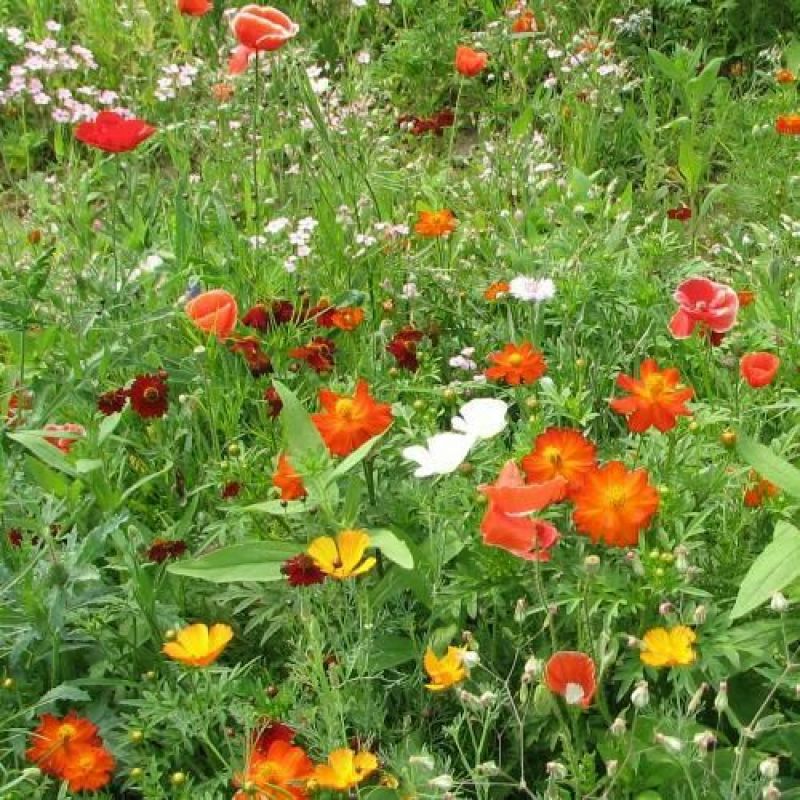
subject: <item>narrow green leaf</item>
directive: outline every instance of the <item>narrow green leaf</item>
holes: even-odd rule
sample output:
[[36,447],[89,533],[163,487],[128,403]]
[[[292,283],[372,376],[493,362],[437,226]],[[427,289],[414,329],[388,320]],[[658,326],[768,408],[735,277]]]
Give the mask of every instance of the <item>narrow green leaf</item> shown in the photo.
[[271,582],[283,579],[280,569],[283,562],[301,552],[303,548],[301,544],[278,541],[270,542],[252,542],[222,548],[192,560],[178,562],[169,566],[168,571],[172,574],[203,579],[215,583],[244,582]]
[[800,469],[793,466],[775,453],[771,448],[758,443],[742,434],[737,435],[737,449],[742,458],[750,464],[760,476],[771,482],[790,495],[795,498],[800,499]]
[[115,413],[108,416],[104,417],[99,427],[98,436],[98,440],[100,444],[104,443],[108,437],[112,435],[119,423],[122,417],[122,413]]
[[274,385],[282,401],[283,405],[280,417],[282,424],[285,444],[287,451],[295,469],[300,469],[303,462],[327,460],[327,449],[311,417],[297,397],[291,390],[279,381],[274,381]]
[[72,477],[77,477],[77,471],[61,452],[58,448],[45,441],[42,434],[31,431],[22,431],[7,434],[8,438],[22,445],[47,465]]
[[378,529],[374,530],[370,530],[371,545],[380,550],[384,555],[388,559],[404,569],[412,569],[414,565],[413,557],[408,547],[396,534],[389,530],[385,529]]
[[372,643],[370,649],[370,668],[380,671],[392,668],[416,659],[417,654],[414,642],[406,636],[386,635],[376,638]]

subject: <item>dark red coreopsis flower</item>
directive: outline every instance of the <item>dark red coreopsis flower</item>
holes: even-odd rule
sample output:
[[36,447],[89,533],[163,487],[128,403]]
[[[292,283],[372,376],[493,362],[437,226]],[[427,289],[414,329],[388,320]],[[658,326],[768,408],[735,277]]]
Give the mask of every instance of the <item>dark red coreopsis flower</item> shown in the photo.
[[407,326],[397,332],[386,347],[386,349],[396,360],[399,367],[412,371],[416,371],[419,365],[417,354],[417,344],[421,341],[424,336],[422,332],[410,326]]
[[282,299],[272,300],[268,305],[264,303],[259,303],[253,306],[242,318],[242,323],[247,326],[260,331],[267,331],[273,328],[290,323],[295,319],[295,308],[290,301]]
[[335,344],[331,339],[324,337],[314,337],[307,345],[289,350],[290,357],[305,361],[313,370],[319,374],[326,373],[333,369],[334,363],[334,356],[336,348]]
[[240,493],[242,489],[242,483],[235,481],[229,481],[222,487],[221,494],[222,499],[231,499],[237,497]]
[[97,408],[103,415],[108,416],[122,411],[128,398],[128,390],[122,388],[118,388],[101,393],[97,399]]
[[278,741],[283,741],[289,743],[293,742],[296,734],[294,730],[289,726],[283,723],[274,721],[266,721],[253,740],[253,749],[257,752],[266,753],[270,748],[272,744]]
[[310,556],[305,553],[301,553],[284,562],[281,568],[281,572],[286,576],[288,584],[293,587],[302,586],[308,586],[321,583],[325,581],[326,577],[325,573],[318,568]]
[[264,399],[268,406],[268,415],[273,419],[278,417],[283,407],[283,403],[277,391],[274,387],[268,387],[264,393]]
[[232,352],[241,354],[247,363],[252,375],[256,377],[272,372],[273,369],[270,358],[261,350],[261,342],[254,336],[248,336],[246,337],[233,337],[230,341],[230,348]]
[[145,374],[137,376],[133,383],[128,391],[128,395],[131,407],[141,418],[159,418],[165,415],[168,409],[168,387],[166,381],[166,374],[163,370],[155,374]]
[[317,305],[307,309],[305,313],[305,321],[313,321],[317,326],[325,328],[332,328],[335,326],[334,317],[337,311],[337,307],[323,300],[318,303]]
[[153,541],[148,549],[147,554],[148,560],[157,563],[162,563],[167,560],[181,557],[187,551],[187,544],[182,540],[170,540],[158,538]]
[[93,121],[83,122],[76,127],[75,136],[78,140],[90,146],[109,152],[117,153],[131,151],[156,132],[156,128],[142,120],[134,118],[128,119],[115,112],[107,111],[101,111]]
[[21,530],[17,528],[12,528],[7,531],[7,538],[9,545],[15,548],[19,548],[21,546],[23,539],[23,534]]
[[682,205],[668,210],[667,215],[668,219],[684,222],[688,221],[692,216],[692,212],[691,208],[685,205]]
[[412,115],[405,115],[399,118],[397,125],[415,136],[421,136],[427,133],[432,133],[438,136],[442,136],[445,129],[452,126],[455,120],[454,112],[449,109],[444,109],[428,117],[423,117]]

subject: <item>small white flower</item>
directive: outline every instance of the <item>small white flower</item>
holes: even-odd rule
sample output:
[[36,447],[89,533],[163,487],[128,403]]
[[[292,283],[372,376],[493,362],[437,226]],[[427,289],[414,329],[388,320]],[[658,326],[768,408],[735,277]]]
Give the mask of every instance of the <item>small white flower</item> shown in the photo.
[[402,452],[402,457],[409,461],[415,462],[419,465],[413,476],[420,478],[453,473],[463,463],[475,441],[475,437],[458,433],[447,432],[435,435],[427,439],[426,446],[416,445],[405,448]]
[[508,405],[502,400],[491,398],[478,398],[470,401],[460,408],[459,415],[453,418],[451,423],[453,430],[476,439],[487,439],[492,438],[502,432],[507,425],[506,416]]
[[480,656],[476,651],[470,650],[465,650],[462,655],[462,663],[468,670],[472,669],[480,663]]
[[556,290],[554,282],[548,278],[539,279],[527,276],[518,276],[510,281],[509,288],[510,294],[514,297],[523,301],[536,302],[540,302],[552,299],[555,295]]

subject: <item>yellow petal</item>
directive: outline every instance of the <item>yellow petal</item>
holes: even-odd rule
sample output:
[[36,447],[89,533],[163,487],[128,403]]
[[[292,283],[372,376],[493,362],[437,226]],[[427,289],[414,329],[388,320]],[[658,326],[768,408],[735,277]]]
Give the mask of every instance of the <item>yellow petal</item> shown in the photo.
[[357,576],[365,573],[372,569],[377,563],[377,559],[374,557],[368,557],[358,567],[350,572],[349,575],[351,577]]
[[219,623],[212,626],[209,632],[209,648],[213,651],[221,652],[225,647],[233,638],[233,632],[230,626]]
[[208,652],[209,646],[209,634],[208,627],[202,623],[198,623],[189,626],[178,631],[176,638],[179,643],[184,647],[188,654],[195,656],[201,656]]
[[346,530],[339,533],[336,541],[338,548],[339,556],[344,572],[348,574],[353,574],[353,570],[363,557],[365,551],[369,545],[370,539],[369,535],[360,530]]
[[328,574],[332,574],[335,570],[335,563],[338,559],[338,552],[335,541],[330,537],[318,537],[311,542],[307,549],[308,554],[320,569]]

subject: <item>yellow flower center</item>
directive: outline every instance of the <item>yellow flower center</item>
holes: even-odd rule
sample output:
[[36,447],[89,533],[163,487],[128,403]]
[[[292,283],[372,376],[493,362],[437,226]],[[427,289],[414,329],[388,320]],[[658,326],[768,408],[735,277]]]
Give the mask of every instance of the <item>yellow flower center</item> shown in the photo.
[[354,401],[350,398],[343,398],[336,401],[335,408],[334,408],[336,416],[342,417],[347,420],[352,420],[354,413]]
[[59,738],[62,742],[67,743],[77,732],[74,726],[70,723],[66,723],[59,726]]
[[556,469],[560,469],[563,465],[563,460],[561,451],[555,447],[547,447],[544,452],[544,458]]
[[607,503],[613,508],[618,509],[624,506],[629,499],[626,487],[619,485],[608,487],[606,494]]
[[511,366],[518,367],[523,361],[523,356],[518,353],[514,353],[509,357],[508,362]]

